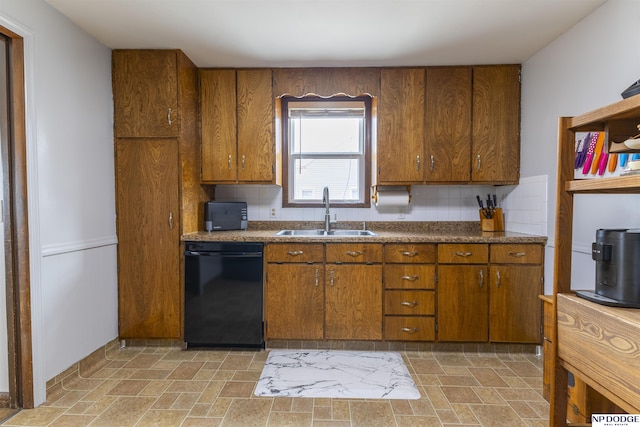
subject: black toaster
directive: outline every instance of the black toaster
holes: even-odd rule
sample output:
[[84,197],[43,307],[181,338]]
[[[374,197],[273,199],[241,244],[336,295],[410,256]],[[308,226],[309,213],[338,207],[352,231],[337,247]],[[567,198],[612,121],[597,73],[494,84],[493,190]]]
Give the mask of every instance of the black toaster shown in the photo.
[[209,201],[204,203],[204,231],[211,231],[236,230],[246,230],[248,225],[247,206],[247,202],[233,202]]

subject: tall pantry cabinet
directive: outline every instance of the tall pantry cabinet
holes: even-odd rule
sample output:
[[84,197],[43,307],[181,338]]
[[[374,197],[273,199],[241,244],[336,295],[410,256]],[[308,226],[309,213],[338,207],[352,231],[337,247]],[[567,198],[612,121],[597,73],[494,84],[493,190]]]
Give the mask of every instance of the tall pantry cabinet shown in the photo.
[[118,241],[118,287],[119,335],[121,339],[180,339],[183,334],[181,251],[180,234],[198,230],[198,204],[208,198],[199,184],[197,129],[198,80],[196,66],[180,50],[114,50],[112,58],[112,77],[113,81],[117,227]]

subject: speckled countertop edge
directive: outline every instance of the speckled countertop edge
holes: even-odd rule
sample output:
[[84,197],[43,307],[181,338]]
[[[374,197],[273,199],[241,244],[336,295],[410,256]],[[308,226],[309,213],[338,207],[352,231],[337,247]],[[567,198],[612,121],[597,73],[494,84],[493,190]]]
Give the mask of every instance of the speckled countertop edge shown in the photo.
[[[535,243],[546,244],[548,237],[506,231],[502,232],[482,232],[479,222],[366,222],[366,228],[377,234],[372,236],[276,236],[277,231],[285,229],[319,229],[323,227],[323,222],[287,222],[263,221],[261,222],[249,222],[249,230],[217,231],[210,232],[200,231],[182,235],[181,241],[217,241],[262,242],[266,243],[281,242],[311,243],[340,242],[399,243],[415,243],[419,242],[430,243]],[[333,228],[340,229],[362,229],[362,222],[340,222]]]

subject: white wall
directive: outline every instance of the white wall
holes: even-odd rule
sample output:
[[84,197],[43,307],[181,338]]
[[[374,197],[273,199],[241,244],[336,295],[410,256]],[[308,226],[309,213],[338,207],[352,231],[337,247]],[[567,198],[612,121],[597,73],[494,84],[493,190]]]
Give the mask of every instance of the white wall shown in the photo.
[[[552,289],[554,232],[556,202],[557,120],[559,116],[571,116],[578,115],[622,99],[620,93],[640,77],[640,3],[636,0],[610,0],[524,63],[522,70],[522,166],[521,173],[523,177],[545,175],[549,176],[548,201],[549,247],[546,254],[547,263],[545,292],[550,293]],[[572,282],[574,289],[594,289],[595,265],[590,256],[590,249],[597,228],[630,227],[640,227],[640,195],[577,195],[575,199]]]
[[85,33],[42,0],[1,0],[0,5],[0,21],[25,37],[26,53],[29,206],[33,323],[34,390],[36,406],[44,401],[45,382],[117,336],[117,301],[113,131],[110,50]]

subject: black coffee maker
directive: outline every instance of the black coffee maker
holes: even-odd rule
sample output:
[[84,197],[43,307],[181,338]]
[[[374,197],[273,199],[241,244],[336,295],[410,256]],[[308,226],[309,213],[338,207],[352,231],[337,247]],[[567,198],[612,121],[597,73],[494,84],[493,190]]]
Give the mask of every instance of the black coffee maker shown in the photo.
[[596,240],[592,245],[592,258],[596,263],[596,277],[595,292],[589,291],[576,291],[577,295],[588,300],[605,305],[623,307],[640,308],[640,229],[599,229],[596,233]]

